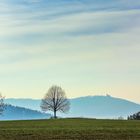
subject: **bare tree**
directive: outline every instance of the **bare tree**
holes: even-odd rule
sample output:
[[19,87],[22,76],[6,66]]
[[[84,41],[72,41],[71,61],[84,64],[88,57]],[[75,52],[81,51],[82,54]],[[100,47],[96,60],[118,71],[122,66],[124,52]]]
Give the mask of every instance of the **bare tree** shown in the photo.
[[0,116],[2,114],[4,110],[4,105],[5,107],[4,102],[4,98],[0,93]]
[[52,86],[45,95],[43,99],[42,98],[41,107],[42,111],[53,111],[54,113],[54,118],[57,118],[56,113],[57,111],[65,113],[69,111],[70,107],[70,103],[67,98],[65,92],[61,87],[57,86]]

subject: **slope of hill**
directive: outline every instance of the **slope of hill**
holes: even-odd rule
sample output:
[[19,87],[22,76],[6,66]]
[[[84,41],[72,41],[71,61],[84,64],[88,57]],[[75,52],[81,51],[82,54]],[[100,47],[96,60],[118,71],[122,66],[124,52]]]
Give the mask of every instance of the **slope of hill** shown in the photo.
[[35,110],[40,110],[40,106],[41,100],[37,99],[30,99],[26,98],[28,99],[24,98],[26,99],[22,98],[16,98],[18,99],[14,98],[7,98],[9,99],[5,99],[5,103],[10,104],[16,106],[28,108]]
[[28,109],[23,107],[19,107],[10,105],[7,105],[6,104],[5,109],[3,113],[0,117],[0,120],[24,120],[39,119],[46,119],[50,117],[50,114],[41,113],[41,112],[34,110]]
[[[140,104],[137,104],[133,102],[126,100],[109,96],[85,96],[87,97],[83,97],[72,99],[70,99],[71,104],[71,108],[69,114],[63,115],[64,114],[59,114],[59,115],[67,117],[84,117],[101,118],[118,118],[119,116],[126,117],[131,114],[136,113],[134,112],[140,111]],[[25,99],[6,99],[6,102],[11,104],[14,105],[21,106],[33,109],[40,110],[40,104],[41,100]]]
[[111,97],[112,96],[86,96],[88,97],[84,97],[73,99],[71,101],[71,106],[70,115],[73,116],[89,117],[106,118],[119,118],[117,117],[121,116],[126,118],[129,114],[131,114],[140,110],[140,105],[123,99]]

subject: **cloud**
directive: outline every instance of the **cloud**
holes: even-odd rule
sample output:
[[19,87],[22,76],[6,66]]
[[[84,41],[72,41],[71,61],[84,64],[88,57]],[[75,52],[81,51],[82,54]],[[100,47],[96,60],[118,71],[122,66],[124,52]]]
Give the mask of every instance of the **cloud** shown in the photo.
[[[127,2],[122,0],[115,1],[109,0],[105,1],[101,0],[97,1],[93,0],[84,1],[86,0],[74,1],[76,0],[69,1],[63,0],[59,2],[56,0],[53,1],[39,0],[1,0],[0,3],[1,8],[0,11],[0,56],[0,74],[1,78],[0,82],[4,87],[14,79],[15,85],[21,86],[18,81],[23,80],[22,85],[28,78],[28,84],[31,85],[31,88],[38,87],[38,85],[32,85],[32,79],[38,78],[41,81],[40,88],[43,84],[45,89],[45,83],[52,83],[53,81],[62,83],[68,87],[74,87],[77,83],[80,87],[84,85],[89,88],[95,85],[99,88],[99,86],[105,84],[106,87],[113,86],[125,83],[125,85],[132,83],[133,85],[139,82],[139,73],[140,67],[139,63],[140,57],[139,55],[140,51],[139,47],[140,41],[139,42],[140,28],[140,12],[139,8],[140,4],[138,1],[133,1],[127,0]],[[77,86],[76,91],[81,91]],[[2,80],[6,81],[4,86],[4,84]],[[67,86],[70,82],[71,86]]]

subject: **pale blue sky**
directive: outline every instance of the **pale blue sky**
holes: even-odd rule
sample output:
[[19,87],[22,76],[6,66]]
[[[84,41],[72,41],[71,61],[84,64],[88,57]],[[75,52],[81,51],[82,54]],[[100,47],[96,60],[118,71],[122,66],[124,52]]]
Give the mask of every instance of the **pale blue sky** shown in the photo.
[[136,0],[70,0],[72,1],[64,0],[0,0],[0,80],[0,90],[7,98],[11,97],[16,98],[41,98],[50,86],[54,84],[61,85],[65,90],[69,98],[91,95],[100,95],[109,94],[113,96],[125,98],[140,103],[140,32],[140,1]]

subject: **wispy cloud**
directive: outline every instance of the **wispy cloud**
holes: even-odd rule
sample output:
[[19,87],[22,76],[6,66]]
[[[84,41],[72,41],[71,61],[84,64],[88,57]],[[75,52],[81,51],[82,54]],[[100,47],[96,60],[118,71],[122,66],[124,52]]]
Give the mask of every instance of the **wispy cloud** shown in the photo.
[[[139,63],[140,57],[139,55],[140,51],[139,47],[140,41],[139,42],[140,28],[140,2],[136,0],[119,0],[115,1],[109,0],[106,1],[102,0],[73,0],[69,1],[65,0],[60,1],[54,0],[51,1],[47,0],[1,0],[0,3],[0,65],[0,73],[1,77],[3,77],[0,81],[2,84],[2,79],[6,79],[8,83],[13,76],[28,79],[22,76],[23,72],[27,77],[30,75],[29,82],[32,78],[36,77],[40,78],[40,74],[48,77],[49,81],[48,83],[42,75],[43,81],[48,84],[53,81],[58,82],[62,81],[62,82],[66,87],[74,87],[76,82],[80,84],[76,91],[82,92],[79,88],[82,84],[89,88],[94,84],[98,87],[104,83],[111,83],[110,86],[112,85],[121,83],[134,84],[139,82],[139,73],[140,67]],[[20,84],[17,79],[14,84]],[[138,86],[136,95],[140,90]],[[128,81],[131,77],[132,81]],[[19,94],[17,90],[15,94]],[[73,96],[72,92],[69,96]],[[33,84],[30,85],[33,89]],[[69,86],[68,83],[72,84]],[[40,85],[44,83],[40,83]]]

